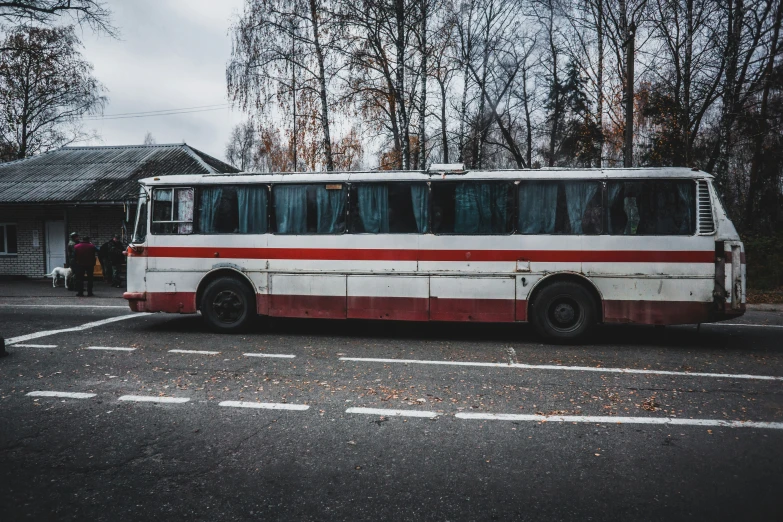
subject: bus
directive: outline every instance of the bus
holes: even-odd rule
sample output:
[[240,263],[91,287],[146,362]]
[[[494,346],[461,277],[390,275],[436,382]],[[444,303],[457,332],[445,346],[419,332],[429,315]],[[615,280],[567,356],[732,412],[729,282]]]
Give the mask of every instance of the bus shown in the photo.
[[579,340],[596,323],[627,323],[657,325],[694,324],[734,318],[745,312],[745,264],[743,244],[722,206],[710,174],[687,168],[565,169],[466,171],[459,165],[434,165],[426,171],[173,175],[142,179],[134,235],[128,250],[128,288],[124,296],[134,312],[199,313],[216,332],[242,331],[255,316],[422,321],[531,322],[543,337],[557,341]]

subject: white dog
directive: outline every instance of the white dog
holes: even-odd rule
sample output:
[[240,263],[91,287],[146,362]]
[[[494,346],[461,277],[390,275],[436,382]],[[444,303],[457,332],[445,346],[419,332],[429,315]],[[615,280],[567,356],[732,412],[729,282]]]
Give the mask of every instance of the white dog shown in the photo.
[[71,268],[55,267],[51,274],[47,274],[43,277],[52,277],[52,286],[56,287],[60,279],[63,279],[65,288],[67,289],[71,289],[73,280],[73,273]]

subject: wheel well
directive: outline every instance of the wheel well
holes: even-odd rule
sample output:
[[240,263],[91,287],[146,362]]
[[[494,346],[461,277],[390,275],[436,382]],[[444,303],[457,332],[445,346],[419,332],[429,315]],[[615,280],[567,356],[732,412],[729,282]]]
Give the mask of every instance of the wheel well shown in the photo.
[[559,282],[570,282],[578,284],[582,286],[588,291],[595,301],[596,307],[597,318],[600,323],[603,320],[602,297],[600,293],[593,283],[584,276],[574,273],[559,273],[546,276],[537,282],[531,291],[527,302],[528,314],[530,318],[531,307],[541,290],[547,286]]
[[196,295],[196,309],[200,309],[200,305],[203,294],[208,285],[213,281],[221,277],[230,277],[239,281],[247,285],[254,295],[256,294],[254,286],[247,276],[241,272],[237,270],[229,268],[223,268],[211,271],[206,274],[199,283]]

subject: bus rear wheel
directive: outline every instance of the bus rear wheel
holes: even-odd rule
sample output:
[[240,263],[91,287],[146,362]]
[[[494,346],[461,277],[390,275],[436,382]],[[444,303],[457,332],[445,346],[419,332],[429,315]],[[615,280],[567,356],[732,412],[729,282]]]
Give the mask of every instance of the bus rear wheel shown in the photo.
[[200,305],[202,315],[209,326],[214,330],[220,332],[236,332],[244,330],[255,316],[256,303],[254,294],[246,284],[232,277],[221,277],[209,283],[203,294]]
[[583,337],[594,324],[596,320],[596,303],[588,290],[579,284],[571,282],[558,282],[547,285],[539,292],[532,305],[532,319],[535,326],[540,335],[549,340],[563,342],[575,341]]

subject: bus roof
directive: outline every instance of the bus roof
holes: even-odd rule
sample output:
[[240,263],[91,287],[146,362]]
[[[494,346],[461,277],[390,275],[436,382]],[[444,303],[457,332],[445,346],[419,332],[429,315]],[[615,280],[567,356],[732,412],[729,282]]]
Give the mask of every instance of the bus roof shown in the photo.
[[576,179],[627,179],[631,178],[646,179],[708,179],[714,177],[697,169],[682,167],[663,167],[659,168],[633,168],[581,169],[549,168],[532,170],[502,170],[468,171],[463,173],[411,171],[320,172],[304,173],[260,173],[242,172],[234,174],[208,174],[170,175],[141,179],[140,183],[147,185],[182,185],[217,184],[286,183],[343,182],[378,181],[426,181],[443,179],[448,180],[549,180]]

